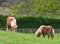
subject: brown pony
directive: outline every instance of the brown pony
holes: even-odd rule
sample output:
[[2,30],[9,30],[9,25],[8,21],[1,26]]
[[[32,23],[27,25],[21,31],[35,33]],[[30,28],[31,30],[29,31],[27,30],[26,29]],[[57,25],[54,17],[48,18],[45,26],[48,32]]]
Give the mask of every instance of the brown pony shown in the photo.
[[13,17],[7,17],[6,23],[7,25],[7,31],[10,31],[15,32],[17,27],[16,23],[16,19]]
[[45,39],[45,35],[49,35],[48,36],[49,39],[51,35],[52,40],[54,37],[54,28],[53,30],[52,26],[47,26],[43,25],[41,26],[40,26],[38,30],[37,30],[35,34],[36,34],[38,38],[41,34],[42,34]]

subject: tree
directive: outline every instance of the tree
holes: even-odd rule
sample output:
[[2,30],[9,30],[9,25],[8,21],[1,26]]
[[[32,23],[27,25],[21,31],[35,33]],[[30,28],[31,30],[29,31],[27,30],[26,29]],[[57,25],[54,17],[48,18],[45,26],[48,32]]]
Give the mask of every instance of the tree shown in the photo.
[[54,15],[60,14],[59,11],[60,7],[59,4],[60,6],[60,1],[56,0],[25,0],[25,1],[19,4],[12,7],[12,14],[13,14],[17,15],[15,14],[20,15],[34,15],[32,16],[39,15],[44,15],[46,16],[49,15],[47,16]]

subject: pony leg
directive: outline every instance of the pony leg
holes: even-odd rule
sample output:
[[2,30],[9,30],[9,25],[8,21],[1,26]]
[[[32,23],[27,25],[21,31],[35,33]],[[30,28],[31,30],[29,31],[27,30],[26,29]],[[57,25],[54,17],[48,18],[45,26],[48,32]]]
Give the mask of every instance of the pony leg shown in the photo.
[[8,25],[7,27],[7,32],[8,30]]
[[8,32],[8,28],[7,26],[7,30]]
[[12,30],[10,31],[14,32],[13,27],[11,27]]
[[15,32],[16,30],[12,28],[12,32]]
[[17,30],[13,29],[13,33],[14,32]]
[[43,34],[44,39],[45,38],[45,34]]
[[51,34],[51,37],[53,41],[54,35],[55,34]]
[[11,32],[11,31],[10,27],[8,31]]
[[7,25],[7,31],[11,31],[11,30]]
[[48,34],[48,40],[50,38],[50,34]]

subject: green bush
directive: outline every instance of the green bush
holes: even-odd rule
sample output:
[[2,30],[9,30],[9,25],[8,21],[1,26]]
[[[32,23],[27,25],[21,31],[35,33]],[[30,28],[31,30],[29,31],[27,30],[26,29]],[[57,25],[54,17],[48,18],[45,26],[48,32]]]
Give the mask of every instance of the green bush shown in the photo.
[[54,27],[55,28],[60,28],[59,25],[60,27],[59,23],[60,25],[60,19],[55,19],[43,17],[35,17],[30,16],[26,17],[16,17],[18,26],[18,28],[37,28],[41,25],[50,25]]
[[0,15],[0,28],[2,28],[6,27],[6,20],[7,16]]
[[21,3],[13,6],[11,11],[12,15],[34,15],[32,16],[38,15],[42,15],[46,16],[49,15],[47,16],[51,15],[55,15],[53,16],[57,15],[60,16],[60,1],[58,0],[25,0]]
[[[60,28],[59,25],[60,27],[60,19],[49,18],[40,16],[39,17],[35,16],[34,17],[32,16],[22,16],[24,17],[18,16],[13,16],[16,18],[17,22],[18,28],[37,28],[41,25],[50,25],[54,27],[55,28]],[[5,27],[6,29],[6,18],[9,16],[6,16],[0,15],[0,28],[4,28]]]

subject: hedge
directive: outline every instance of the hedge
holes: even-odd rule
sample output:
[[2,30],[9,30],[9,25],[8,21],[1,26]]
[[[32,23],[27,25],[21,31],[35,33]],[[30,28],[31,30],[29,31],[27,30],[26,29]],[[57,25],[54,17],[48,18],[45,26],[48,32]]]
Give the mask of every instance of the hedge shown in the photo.
[[[41,25],[50,25],[54,27],[55,28],[60,28],[59,25],[60,27],[60,19],[56,19],[43,17],[34,17],[30,16],[26,17],[25,15],[25,17],[15,16],[15,17],[17,21],[18,28],[37,28]],[[6,27],[6,18],[9,16],[6,16],[0,15],[0,28],[2,28]]]
[[6,20],[7,16],[0,15],[0,28],[2,28],[6,27]]
[[50,25],[54,27],[55,28],[60,28],[59,25],[60,27],[59,23],[60,25],[60,19],[56,19],[43,17],[34,17],[31,16],[27,17],[16,17],[18,23],[16,24],[18,24],[18,28],[37,28],[41,25]]

